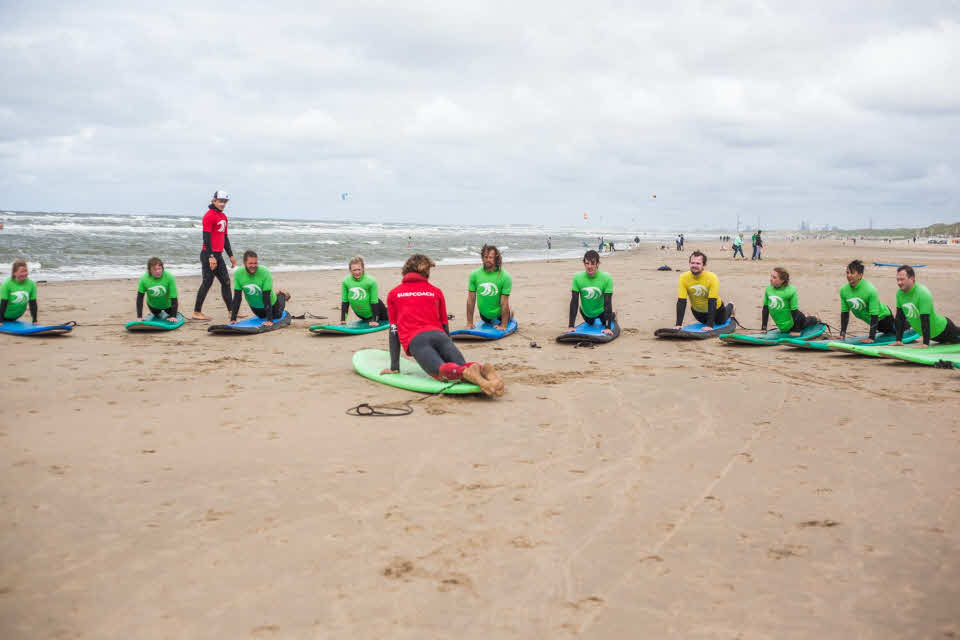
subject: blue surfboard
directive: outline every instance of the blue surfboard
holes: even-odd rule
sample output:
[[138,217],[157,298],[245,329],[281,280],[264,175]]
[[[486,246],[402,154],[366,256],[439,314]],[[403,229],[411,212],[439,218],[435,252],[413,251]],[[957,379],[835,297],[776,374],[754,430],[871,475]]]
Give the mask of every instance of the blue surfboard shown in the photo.
[[451,338],[455,340],[497,340],[516,332],[518,328],[518,324],[515,318],[512,318],[504,331],[497,329],[495,324],[487,322],[483,322],[474,325],[472,329],[455,330],[450,333]]
[[620,336],[620,328],[618,323],[615,318],[611,323],[610,328],[613,332],[611,336],[603,333],[603,323],[599,318],[590,324],[584,322],[576,326],[573,332],[564,333],[556,337],[556,341],[562,343],[577,343],[581,342],[602,343],[610,342]]
[[721,334],[728,333],[736,329],[738,325],[736,319],[731,317],[723,325],[715,325],[711,330],[707,331],[702,330],[708,326],[702,323],[694,323],[683,326],[681,329],[667,328],[659,329],[655,331],[654,336],[659,338],[678,339],[691,339],[700,340],[715,337]]
[[[886,263],[874,262],[873,265],[876,266],[895,267],[899,267],[903,265],[899,264],[891,263]],[[926,267],[926,264],[918,264],[914,265],[905,265],[913,268],[919,268]]]
[[7,321],[0,323],[0,333],[23,336],[28,336],[51,335],[69,333],[77,323],[71,322],[58,325],[33,325],[32,323],[19,321]]
[[232,324],[215,325],[208,327],[208,332],[216,334],[227,335],[233,334],[238,335],[245,335],[262,333],[275,330],[289,325],[291,321],[290,314],[285,310],[280,319],[274,320],[272,326],[263,326],[264,319],[255,316]]

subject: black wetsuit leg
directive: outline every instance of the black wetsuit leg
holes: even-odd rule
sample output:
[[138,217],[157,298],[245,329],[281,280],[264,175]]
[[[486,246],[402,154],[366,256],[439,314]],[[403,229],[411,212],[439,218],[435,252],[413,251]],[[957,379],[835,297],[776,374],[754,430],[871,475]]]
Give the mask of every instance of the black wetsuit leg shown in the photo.
[[[725,324],[731,316],[733,307],[732,303],[727,303],[716,310],[714,317],[714,326],[719,326]],[[701,312],[691,309],[692,313],[697,321],[702,324],[709,324],[709,312]]]
[[166,313],[172,317],[171,308],[164,309],[160,309],[147,305],[147,307],[153,315],[158,316],[162,313]]
[[[195,311],[200,312],[209,289],[213,282],[214,278],[218,279],[221,285],[221,293],[228,310],[229,311],[231,307],[231,290],[228,271],[224,260],[221,253],[212,253],[208,251],[201,251],[202,282],[198,290],[195,305]],[[212,255],[216,261],[216,267],[211,270],[208,260]]]
[[877,333],[886,333],[895,334],[896,331],[894,317],[892,314],[878,321],[877,328]]
[[793,310],[792,313],[794,324],[791,331],[801,331],[814,326],[820,322],[818,318],[814,316],[808,316],[797,310]]
[[409,343],[408,348],[410,353],[425,372],[432,376],[437,375],[441,366],[446,363],[453,363],[459,365],[467,364],[464,357],[446,333],[442,331],[426,331],[416,335]]
[[947,317],[947,324],[941,333],[931,340],[944,344],[960,344],[960,329]]

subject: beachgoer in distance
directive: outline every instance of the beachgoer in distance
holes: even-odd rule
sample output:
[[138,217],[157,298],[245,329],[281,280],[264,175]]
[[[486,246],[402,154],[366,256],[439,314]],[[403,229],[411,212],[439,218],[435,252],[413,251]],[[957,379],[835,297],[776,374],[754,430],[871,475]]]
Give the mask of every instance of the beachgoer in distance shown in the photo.
[[222,297],[229,313],[231,307],[230,280],[222,254],[225,250],[230,259],[231,269],[236,267],[236,261],[232,251],[228,235],[228,220],[224,211],[230,197],[226,191],[218,190],[213,195],[208,210],[203,218],[202,227],[203,241],[201,255],[202,281],[197,293],[193,318],[197,320],[210,320],[210,317],[202,313],[202,307],[207,293],[215,278],[220,281]]
[[707,256],[698,249],[689,256],[689,270],[680,275],[678,280],[675,330],[682,328],[688,297],[690,301],[692,314],[698,322],[705,325],[700,331],[711,331],[717,325],[724,325],[734,314],[734,303],[724,304],[719,295],[719,280],[715,273],[706,270]]
[[382,375],[399,373],[401,348],[416,361],[427,374],[441,381],[453,381],[466,380],[477,385],[487,396],[501,396],[504,392],[504,384],[492,365],[466,361],[450,337],[445,299],[441,290],[429,283],[430,269],[436,265],[427,255],[415,254],[408,258],[402,269],[402,282],[389,292],[387,303],[390,325],[389,339],[390,355],[390,367],[381,371]]
[[733,259],[737,259],[737,254],[739,253],[741,258],[745,259],[745,256],[743,252],[743,235],[744,234],[740,233],[734,237],[732,245],[733,247]]
[[350,274],[343,279],[341,289],[341,325],[346,324],[346,319],[348,312],[351,308],[361,321],[368,322],[369,326],[373,327],[388,320],[387,311],[385,306],[378,296],[378,285],[375,279],[365,273],[365,264],[362,256],[354,256],[348,263]]
[[274,290],[272,275],[265,267],[259,266],[257,253],[252,250],[246,250],[243,256],[243,269],[236,270],[234,277],[234,294],[230,312],[230,324],[236,323],[242,299],[246,298],[248,304],[256,316],[264,319],[263,326],[272,326],[274,319],[280,319],[283,315],[286,303],[292,297],[288,291],[281,289]]
[[796,288],[789,284],[790,278],[788,271],[780,267],[776,267],[770,273],[769,284],[765,289],[761,314],[761,331],[766,331],[769,319],[771,316],[780,331],[785,333],[792,332],[800,332],[819,323],[819,319],[814,316],[807,316],[798,310],[798,294]]
[[29,308],[32,323],[37,325],[38,315],[37,290],[36,283],[28,277],[29,273],[27,263],[23,260],[19,259],[12,262],[11,275],[0,287],[0,321],[17,321],[25,312]]
[[603,334],[612,335],[611,322],[616,318],[612,308],[613,278],[609,273],[599,270],[600,256],[596,251],[590,250],[585,253],[583,260],[585,270],[574,275],[572,283],[567,333],[573,332],[578,308],[585,322],[591,325],[599,319],[603,322]]
[[924,286],[915,282],[916,276],[912,267],[904,265],[898,268],[896,278],[898,289],[896,296],[897,312],[895,322],[897,339],[895,345],[902,345],[902,337],[907,323],[922,336],[922,347],[929,347],[931,340],[946,344],[960,344],[960,329],[948,318],[940,315],[935,312],[931,291]]
[[146,297],[147,307],[157,320],[162,319],[162,314],[167,314],[166,321],[173,323],[178,321],[178,292],[176,283],[173,275],[165,270],[163,261],[157,257],[151,257],[147,263],[147,269],[138,282],[136,302],[136,315],[138,321],[143,321],[143,304]]
[[886,333],[895,333],[895,327],[894,317],[888,306],[880,302],[877,289],[870,281],[863,279],[864,269],[863,261],[853,260],[847,266],[845,271],[847,282],[839,291],[841,306],[841,319],[840,336],[841,340],[845,338],[851,311],[854,316],[869,324],[869,337],[861,341],[866,344],[874,342],[877,332]]
[[466,307],[466,321],[468,330],[474,328],[474,308],[478,310],[482,321],[495,325],[496,330],[504,331],[512,317],[509,301],[509,297],[512,291],[512,278],[502,267],[502,255],[496,246],[484,244],[481,249],[482,267],[472,272],[469,277]]

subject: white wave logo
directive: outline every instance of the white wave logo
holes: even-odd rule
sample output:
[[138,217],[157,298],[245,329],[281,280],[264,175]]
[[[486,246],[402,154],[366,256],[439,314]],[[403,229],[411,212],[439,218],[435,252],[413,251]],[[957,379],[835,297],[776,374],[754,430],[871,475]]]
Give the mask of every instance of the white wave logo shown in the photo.
[[148,291],[151,297],[158,297],[165,296],[167,292],[164,286],[160,285],[149,287]]
[[907,318],[917,318],[920,314],[918,309],[914,303],[906,303],[901,306]]
[[218,232],[223,233],[226,231],[226,224],[227,224],[225,220],[220,220],[217,224],[217,228]]
[[351,287],[349,290],[351,300],[362,300],[366,298],[367,294],[365,290],[361,287]]
[[243,285],[243,288],[246,294],[251,296],[255,295],[262,294],[262,289],[258,285],[254,284]]
[[772,309],[783,309],[785,306],[784,300],[780,296],[771,295],[769,298],[769,304],[768,306]]
[[582,295],[584,299],[590,299],[590,300],[599,298],[602,294],[600,287],[586,287],[582,289]]
[[852,309],[856,310],[860,310],[864,308],[866,304],[864,300],[858,297],[853,297],[848,299],[848,302]]
[[689,288],[690,295],[693,297],[706,297],[708,294],[708,290],[706,286],[697,284],[699,285],[694,285]]
[[482,296],[496,296],[499,292],[498,287],[493,283],[483,283],[480,285],[479,294]]
[[12,297],[11,304],[22,304],[27,302],[29,296],[28,292],[24,291],[16,291],[12,293]]

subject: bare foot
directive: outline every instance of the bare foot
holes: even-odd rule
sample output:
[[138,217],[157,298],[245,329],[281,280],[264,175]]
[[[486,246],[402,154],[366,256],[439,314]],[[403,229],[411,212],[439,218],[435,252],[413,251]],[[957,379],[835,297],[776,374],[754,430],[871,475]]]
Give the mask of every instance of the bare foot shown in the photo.
[[463,379],[473,383],[480,387],[484,394],[492,397],[496,395],[496,390],[493,384],[483,377],[481,373],[480,366],[477,364],[473,364],[465,369],[463,373]]
[[482,376],[488,380],[494,387],[497,396],[502,396],[505,390],[505,386],[492,364],[483,364],[481,370]]
[[206,315],[201,312],[196,311],[192,314],[191,319],[196,320],[208,321],[213,319],[211,317]]

